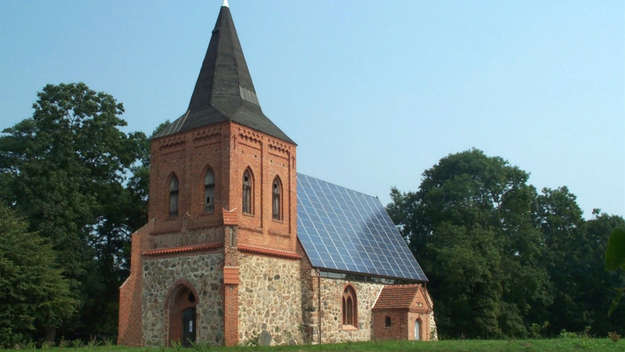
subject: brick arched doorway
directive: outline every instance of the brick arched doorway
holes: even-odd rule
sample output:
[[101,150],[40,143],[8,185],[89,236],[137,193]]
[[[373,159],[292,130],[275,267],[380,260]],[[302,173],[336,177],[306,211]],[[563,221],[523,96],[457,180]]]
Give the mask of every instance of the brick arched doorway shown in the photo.
[[184,346],[189,346],[196,341],[197,333],[197,316],[196,307],[198,302],[198,298],[197,294],[190,284],[186,282],[179,282],[169,291],[168,306],[168,320],[169,318],[168,344],[175,343],[180,343]]

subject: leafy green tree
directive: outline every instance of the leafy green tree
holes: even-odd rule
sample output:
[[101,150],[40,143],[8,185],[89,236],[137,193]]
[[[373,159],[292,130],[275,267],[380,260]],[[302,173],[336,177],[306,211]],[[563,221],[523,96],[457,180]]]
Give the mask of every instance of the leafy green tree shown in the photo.
[[11,347],[18,343],[35,340],[51,328],[57,327],[75,311],[78,302],[70,295],[69,284],[56,264],[56,254],[47,241],[35,233],[28,232],[28,225],[6,206],[0,202],[0,346]]
[[[584,288],[581,292],[581,300],[586,306],[590,317],[592,332],[598,336],[605,336],[611,331],[615,331],[621,334],[625,334],[625,302],[620,302],[616,300],[625,286],[625,271],[606,271],[604,256],[608,249],[611,234],[625,228],[625,219],[619,216],[597,213],[595,218],[586,221],[584,228],[586,235],[585,239],[590,244],[585,246],[588,250],[581,270],[584,277]],[[625,269],[624,263],[620,268]],[[623,250],[621,257],[625,255]]]
[[81,337],[97,334],[109,335],[116,333],[117,288],[127,274],[128,239],[130,234],[145,222],[145,200],[126,185],[134,169],[144,157],[146,138],[143,133],[125,133],[120,129],[127,124],[120,116],[124,111],[123,106],[109,94],[95,92],[82,83],[47,85],[38,94],[33,116],[5,130],[0,139],[0,197],[30,223],[29,231],[36,231],[43,237],[48,239],[58,254],[57,261],[69,281],[72,294],[80,300],[78,313],[72,321],[64,321],[61,332],[66,336]]
[[549,305],[548,274],[537,264],[542,256],[541,234],[533,223],[532,209],[536,195],[535,189],[527,184],[528,174],[498,157],[489,157],[474,149],[444,157],[437,165],[425,171],[418,191],[402,193],[394,189],[391,193],[393,201],[387,208],[394,221],[401,225],[402,233],[409,242],[411,248],[420,261],[430,279],[429,288],[437,302],[437,323],[442,335],[457,337],[478,337],[525,336],[532,321],[529,317],[535,307]]
[[[612,232],[608,241],[608,245],[606,251],[606,270],[613,271],[621,270],[625,272],[625,228],[615,228]],[[617,294],[612,303],[609,314],[611,315],[618,306],[625,292],[625,287],[619,287],[617,290]]]
[[587,327],[591,327],[591,333],[604,337],[608,331],[622,331],[625,324],[625,307],[619,307],[619,315],[608,318],[610,303],[615,294],[614,289],[622,285],[625,279],[622,274],[605,272],[603,259],[610,232],[617,227],[625,225],[623,218],[600,213],[599,209],[594,211],[595,219],[584,220],[575,196],[565,186],[555,189],[545,188],[537,198],[535,214],[537,224],[543,233],[546,249],[542,264],[548,272],[552,285],[551,291],[554,301],[544,313],[545,320],[551,317],[549,331],[553,336],[562,330],[573,331],[584,331]]

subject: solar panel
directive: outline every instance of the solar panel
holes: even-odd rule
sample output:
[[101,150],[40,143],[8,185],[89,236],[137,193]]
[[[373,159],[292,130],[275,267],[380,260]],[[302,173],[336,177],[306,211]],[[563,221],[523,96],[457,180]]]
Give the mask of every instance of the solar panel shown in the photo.
[[313,267],[325,269],[420,281],[428,281],[420,266],[392,221],[385,209],[377,198],[298,173],[297,178],[297,215],[298,237]]

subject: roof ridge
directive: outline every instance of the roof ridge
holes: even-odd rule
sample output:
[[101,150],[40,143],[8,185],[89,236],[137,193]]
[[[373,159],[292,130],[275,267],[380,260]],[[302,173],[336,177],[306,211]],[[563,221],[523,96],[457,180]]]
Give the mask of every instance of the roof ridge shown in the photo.
[[420,284],[416,283],[412,283],[414,284],[401,284],[385,285],[385,289],[386,287],[393,288],[418,288]]

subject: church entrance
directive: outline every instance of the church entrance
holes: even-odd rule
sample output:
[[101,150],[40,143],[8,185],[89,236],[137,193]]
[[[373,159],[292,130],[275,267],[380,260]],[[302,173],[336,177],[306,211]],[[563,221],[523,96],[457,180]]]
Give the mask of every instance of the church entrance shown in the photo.
[[195,307],[185,309],[182,313],[182,342],[183,346],[189,347],[195,342],[196,338],[196,316],[195,318],[196,312]]
[[197,316],[196,311],[197,299],[193,290],[186,285],[181,284],[173,288],[169,296],[169,333],[168,344],[174,344],[179,343],[186,347],[190,346],[196,341],[197,333]]

